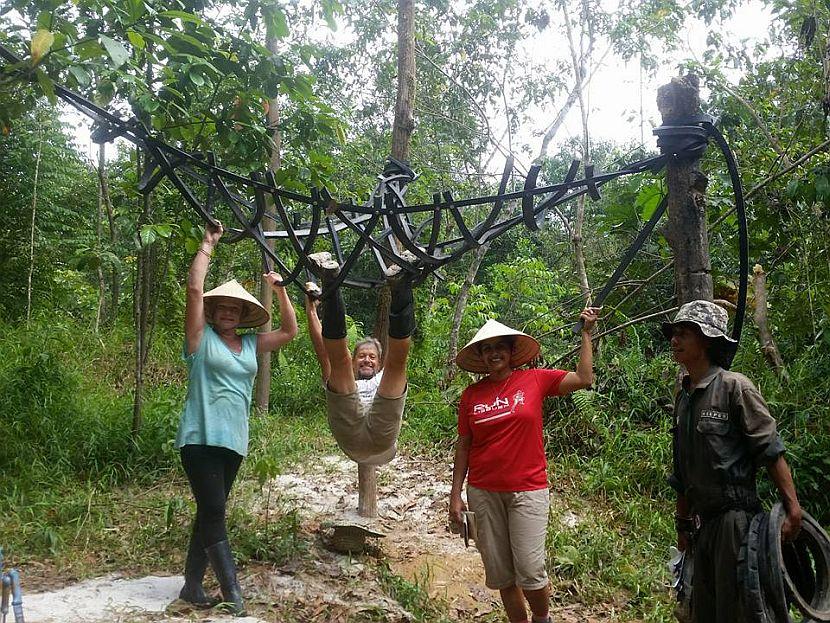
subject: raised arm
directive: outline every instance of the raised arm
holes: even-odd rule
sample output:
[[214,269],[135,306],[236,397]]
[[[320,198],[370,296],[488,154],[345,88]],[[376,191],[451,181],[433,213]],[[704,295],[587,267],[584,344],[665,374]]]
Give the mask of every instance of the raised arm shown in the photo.
[[257,352],[268,352],[278,349],[296,336],[298,329],[296,314],[285,287],[276,285],[277,281],[282,281],[281,275],[272,271],[263,275],[263,279],[269,283],[277,298],[280,314],[280,324],[278,329],[271,331],[257,334]]
[[591,334],[597,320],[597,315],[600,308],[588,307],[581,312],[580,317],[583,321],[583,325],[581,333],[581,345],[578,364],[575,372],[568,372],[561,382],[559,388],[560,395],[565,395],[577,390],[590,387],[593,383],[593,363]]
[[185,327],[186,348],[188,354],[193,354],[199,347],[204,330],[205,322],[203,299],[204,283],[213,249],[223,234],[223,227],[219,222],[216,226],[207,224],[202,242],[192,261],[188,275],[186,296]]
[[305,296],[305,307],[309,336],[311,340],[312,346],[319,363],[322,378],[324,382],[328,381],[331,371],[331,367],[327,352],[325,348],[323,340],[321,323],[318,316],[317,307],[319,304],[319,299]]

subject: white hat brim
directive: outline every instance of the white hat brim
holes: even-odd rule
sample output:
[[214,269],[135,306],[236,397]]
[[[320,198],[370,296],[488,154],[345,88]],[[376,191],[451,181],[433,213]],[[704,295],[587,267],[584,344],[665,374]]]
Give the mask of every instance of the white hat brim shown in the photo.
[[261,326],[270,320],[270,315],[258,300],[234,279],[233,279],[207,292],[203,296],[205,318],[208,323],[213,324],[213,315],[215,302],[220,298],[228,298],[240,301],[243,305],[243,310],[237,328],[249,328]]
[[532,337],[520,331],[511,328],[490,318],[480,329],[476,334],[459,352],[455,360],[456,364],[461,368],[467,371],[477,373],[487,373],[488,369],[480,355],[478,345],[484,341],[496,337],[513,336],[514,342],[510,362],[510,368],[518,368],[538,357],[541,349],[539,343]]

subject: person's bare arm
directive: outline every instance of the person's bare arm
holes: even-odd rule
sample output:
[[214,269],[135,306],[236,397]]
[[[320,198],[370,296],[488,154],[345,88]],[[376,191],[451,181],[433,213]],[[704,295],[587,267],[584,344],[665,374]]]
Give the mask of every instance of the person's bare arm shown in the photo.
[[317,313],[317,307],[319,304],[319,299],[305,296],[305,308],[307,320],[309,336],[311,340],[312,346],[319,364],[323,381],[327,382],[330,376],[331,366],[323,340],[321,323]]
[[187,280],[185,320],[185,332],[186,348],[188,355],[195,353],[199,346],[203,335],[205,322],[203,296],[204,292],[204,284],[211,256],[214,248],[223,234],[223,229],[221,222],[216,226],[207,224],[201,245],[192,261]]
[[576,372],[568,372],[559,384],[559,395],[566,395],[574,391],[590,387],[593,383],[593,362],[591,334],[597,320],[597,315],[600,308],[588,307],[581,312],[580,317],[583,321],[583,326],[581,332],[581,345]]
[[462,512],[467,509],[461,497],[461,494],[468,470],[470,449],[472,442],[472,435],[466,435],[464,436],[459,436],[456,443],[453,467],[453,481],[450,496],[449,511],[450,521],[460,524],[462,521]]
[[791,541],[796,538],[801,528],[802,518],[802,510],[800,506],[789,466],[782,454],[772,463],[767,468],[768,474],[778,490],[782,502],[786,511],[786,517],[782,527],[782,535],[785,541]]
[[257,334],[257,352],[270,352],[284,345],[296,336],[298,330],[296,314],[285,287],[276,285],[276,282],[283,280],[278,273],[272,271],[262,277],[271,285],[277,299],[280,313],[280,325],[278,329],[264,333]]

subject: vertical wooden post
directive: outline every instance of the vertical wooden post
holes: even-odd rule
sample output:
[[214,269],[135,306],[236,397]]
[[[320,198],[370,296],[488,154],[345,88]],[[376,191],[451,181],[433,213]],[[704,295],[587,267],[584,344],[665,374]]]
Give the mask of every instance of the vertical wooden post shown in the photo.
[[377,516],[377,474],[375,465],[358,464],[359,493],[358,510],[358,514],[363,517],[368,517],[372,518]]
[[[708,179],[699,169],[700,157],[671,157],[667,163],[666,178],[668,189],[668,223],[663,232],[674,253],[676,290],[678,304],[698,299],[713,300],[713,292],[706,215],[705,195]],[[696,75],[675,78],[658,90],[657,103],[664,125],[679,124],[686,117],[700,113],[699,81]]]
[[[410,148],[410,139],[415,126],[413,110],[415,93],[415,77],[414,0],[399,0],[397,32],[398,36],[398,49],[397,62],[398,76],[397,93],[392,133],[391,156],[402,161],[408,160]],[[359,491],[358,514],[365,517],[376,517],[377,510],[376,467],[367,465],[359,465],[358,473]],[[375,327],[375,337],[380,341],[385,353],[388,340],[388,316],[391,297],[388,287],[384,287],[379,294]]]
[[[268,127],[271,131],[271,143],[269,163],[269,170],[275,173],[279,170],[281,163],[281,136],[278,128],[279,120],[279,99],[275,97],[269,101],[266,116]],[[269,407],[269,403],[271,372],[271,352],[264,352],[257,356],[258,367],[256,380],[255,403],[260,410],[267,411]],[[263,279],[260,284],[260,293],[259,300],[265,308],[271,312],[273,307],[273,292],[268,282]],[[274,231],[277,227],[276,218],[264,218],[262,222],[263,231]],[[270,37],[266,37],[266,48],[275,55],[279,52],[277,39]],[[267,197],[268,211],[275,217],[275,211],[271,197]],[[272,329],[272,320],[265,324],[258,331],[267,332]],[[273,250],[274,246],[274,239],[270,238],[267,245]]]

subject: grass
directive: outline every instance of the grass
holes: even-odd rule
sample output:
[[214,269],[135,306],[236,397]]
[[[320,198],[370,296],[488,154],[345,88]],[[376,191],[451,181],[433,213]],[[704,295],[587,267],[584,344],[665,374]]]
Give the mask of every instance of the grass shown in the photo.
[[[41,576],[69,580],[116,570],[138,573],[179,570],[194,506],[172,442],[185,392],[179,331],[160,329],[148,368],[142,432],[130,437],[132,352],[129,332],[113,331],[96,337],[66,319],[29,327],[2,327],[6,338],[0,345],[0,388],[6,404],[0,427],[0,468],[3,478],[0,502],[6,510],[0,536],[9,564],[23,566],[30,591]],[[674,496],[664,481],[671,463],[669,410],[673,367],[667,358],[608,344],[597,361],[598,389],[550,401],[545,420],[547,451],[551,458],[552,516],[548,537],[548,564],[558,605],[582,602],[611,612],[617,620],[672,621],[664,564],[674,537],[671,522]],[[280,563],[307,556],[309,542],[293,509],[267,483],[293,466],[338,451],[327,427],[317,367],[305,344],[297,340],[277,355],[271,388],[272,412],[251,414],[251,448],[231,500],[229,526],[240,561]],[[830,433],[823,411],[830,394],[817,380],[830,365],[824,353],[807,353],[811,363],[796,361],[789,368],[794,381],[785,386],[763,371],[756,378],[781,426],[804,506],[826,523],[830,501],[825,455]],[[442,371],[440,359],[424,342],[413,349],[408,405],[400,441],[401,451],[449,462],[455,435],[455,402],[466,380],[462,375],[444,393],[436,388]],[[450,621],[446,605],[428,597],[426,576],[408,582],[380,563],[376,574],[385,591],[422,621]],[[737,368],[763,370],[761,363],[750,353],[744,353]],[[575,515],[577,524],[568,528],[555,519]]]

